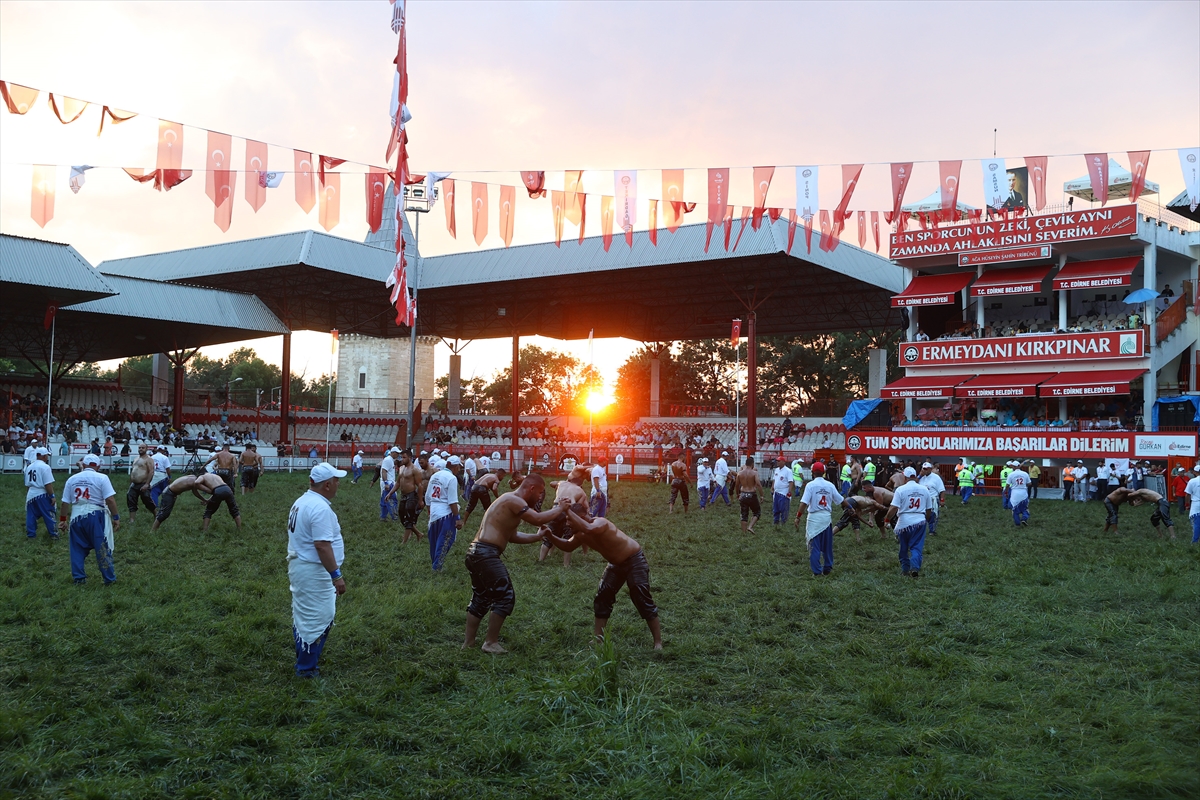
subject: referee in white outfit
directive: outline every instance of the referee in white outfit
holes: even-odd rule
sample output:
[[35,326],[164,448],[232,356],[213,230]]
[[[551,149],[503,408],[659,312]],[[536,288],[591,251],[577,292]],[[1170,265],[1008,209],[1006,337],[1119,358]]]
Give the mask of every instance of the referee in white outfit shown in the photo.
[[334,620],[337,596],[345,593],[346,587],[340,568],[344,557],[344,545],[338,517],[330,505],[338,490],[339,479],[348,473],[322,461],[310,470],[310,488],[292,505],[288,521],[288,572],[292,596],[293,630],[296,653],[295,674],[303,678],[320,677],[318,663]]

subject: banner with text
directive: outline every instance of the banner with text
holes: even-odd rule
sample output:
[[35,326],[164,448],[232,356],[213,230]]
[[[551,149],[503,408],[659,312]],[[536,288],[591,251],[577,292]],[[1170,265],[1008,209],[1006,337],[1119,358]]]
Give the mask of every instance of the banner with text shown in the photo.
[[1058,433],[1042,432],[1016,432],[1006,433],[976,432],[939,433],[881,432],[877,434],[851,431],[846,437],[846,452],[852,454],[912,456],[944,458],[1001,459],[1017,457],[1091,459],[1112,457],[1165,458],[1169,456],[1192,457],[1197,452],[1196,435],[1158,434],[1095,431]]
[[978,252],[961,253],[958,258],[958,266],[969,266],[1005,264],[1049,259],[1052,255],[1050,246],[1040,246],[1017,247]]
[[997,338],[967,339],[903,343],[899,349],[899,365],[903,367],[996,364],[1022,364],[1042,362],[1144,358],[1145,354],[1144,328],[1135,330],[1062,334],[1033,335]]

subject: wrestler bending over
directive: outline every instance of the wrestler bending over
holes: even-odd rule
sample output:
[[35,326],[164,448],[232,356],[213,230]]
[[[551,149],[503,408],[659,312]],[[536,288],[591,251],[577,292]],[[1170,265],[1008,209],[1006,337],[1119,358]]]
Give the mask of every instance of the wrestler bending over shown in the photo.
[[[568,507],[576,503],[582,503],[586,508],[589,500],[587,493],[582,489],[583,482],[588,473],[586,466],[582,465],[576,465],[569,474],[567,480],[552,483],[550,487],[555,488],[556,492],[554,507]],[[538,557],[539,562],[543,561],[553,547],[551,542],[543,540]],[[563,560],[563,566],[570,566],[571,551],[564,551]],[[562,525],[567,525],[564,518]],[[585,546],[584,553],[588,552]],[[560,533],[566,532],[560,529]]]

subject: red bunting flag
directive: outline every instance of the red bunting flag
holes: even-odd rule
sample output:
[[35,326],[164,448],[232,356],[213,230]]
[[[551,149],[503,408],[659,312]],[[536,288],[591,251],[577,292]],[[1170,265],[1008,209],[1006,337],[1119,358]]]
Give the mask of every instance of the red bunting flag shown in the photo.
[[62,109],[60,109],[53,93],[49,94],[49,103],[53,112],[62,124],[69,124],[79,119],[89,105],[89,102],[67,97],[62,97]]
[[267,185],[270,180],[261,180],[268,172],[267,144],[252,140],[246,140],[245,172],[246,176],[245,199],[256,213],[265,202]]
[[1045,207],[1046,203],[1045,197],[1046,175],[1048,157],[1044,156],[1037,157],[1025,157],[1025,162],[1028,172],[1028,179],[1034,191],[1035,199],[1035,208],[1039,211]]
[[[786,253],[790,254],[793,246],[799,215],[797,209],[788,209],[788,241]],[[806,226],[806,239],[809,243],[809,252],[811,252],[811,217],[805,220]]]
[[736,347],[740,344],[741,332],[741,323],[743,321],[739,318],[732,319],[731,340],[731,346]]
[[472,192],[472,228],[474,239],[477,245],[481,245],[487,234],[488,226],[488,188],[486,183],[472,182],[471,186]]
[[832,223],[835,230],[835,236],[840,234],[844,229],[846,220],[849,216],[848,207],[851,198],[856,187],[863,168],[862,164],[842,165],[842,196],[838,206],[834,209]]
[[783,208],[767,208],[767,216],[770,222],[774,223],[782,217]]
[[365,179],[365,195],[366,217],[370,231],[374,234],[381,228],[386,190],[386,181],[387,171],[382,168],[370,166]]
[[50,330],[59,307],[51,302],[47,307],[44,317],[43,324],[45,330]]
[[513,232],[515,212],[515,186],[501,186],[499,200],[499,218],[500,234],[506,248],[510,246],[513,236]]
[[678,169],[676,170],[662,170],[662,199],[664,203],[665,220],[667,229],[672,233],[676,232],[680,225],[684,214],[684,170]]
[[653,246],[657,246],[657,222],[658,200],[652,199],[649,202],[649,215],[648,236],[650,241]]
[[328,232],[340,222],[340,173],[330,172],[324,176],[320,186],[319,221],[322,227]]
[[614,208],[614,198],[609,196],[601,196],[601,222],[602,244],[604,251],[608,252],[612,242],[613,234]]
[[456,238],[455,194],[455,180],[447,178],[442,181],[442,198],[445,209],[446,224],[447,230],[452,238]]
[[871,211],[871,223],[874,239],[875,251],[878,253],[880,249],[880,234],[879,211]]
[[295,172],[295,200],[306,214],[310,213],[314,205],[316,198],[314,189],[312,169],[312,154],[304,151],[294,150]]
[[319,158],[318,178],[320,183],[324,185],[325,173],[327,169],[331,170],[344,163],[347,159],[340,159],[328,156],[322,155]]
[[223,232],[227,232],[231,224],[232,212],[236,187],[237,172],[229,169],[223,169],[209,172],[213,177],[214,189],[214,222]]
[[857,212],[858,245],[861,250],[865,247],[866,237],[866,212],[861,210]]
[[54,210],[56,170],[55,165],[34,165],[32,174],[31,215],[34,221],[42,228],[54,217]]
[[537,199],[546,197],[545,180],[545,171],[521,171],[522,180],[531,199]]
[[1132,177],[1130,201],[1135,203],[1143,191],[1146,179],[1146,172],[1151,151],[1129,151],[1128,155],[1130,162],[1130,170]]
[[775,168],[776,167],[754,167],[753,171],[754,189],[754,201],[752,225],[753,230],[758,230],[761,224],[762,218],[766,205],[767,196]]
[[899,218],[902,214],[901,210],[908,183],[912,173],[912,162],[891,163],[892,209],[886,220],[890,223]]
[[556,246],[561,247],[561,243],[565,218],[565,192],[552,190],[550,192],[552,216]]
[[[746,227],[751,218],[752,208],[743,206],[741,210],[741,225],[736,239],[733,246],[733,251],[735,252]],[[759,220],[761,223],[761,209],[756,208],[752,210],[759,213]]]
[[584,201],[579,200],[583,170],[574,170],[564,172],[564,197],[567,221],[574,225],[582,225],[581,221],[585,213],[583,206]]
[[[587,195],[583,193],[577,193],[576,200],[580,213],[578,244],[582,245],[586,234],[586,199]],[[568,205],[568,212],[570,210]]]
[[99,137],[102,133],[106,117],[115,126],[139,115],[135,113],[114,109],[106,105],[102,108],[97,136]]
[[11,114],[24,115],[31,109],[39,94],[39,90],[15,84],[0,81],[0,95]]
[[819,246],[821,250],[831,251],[835,248],[831,243],[833,236],[833,227],[831,224],[830,214],[828,210],[822,209],[819,213],[819,218],[821,233],[821,240]]
[[729,252],[729,246],[732,230],[732,225],[734,214],[734,206],[730,205],[726,207],[722,222],[724,230],[724,249]]
[[397,258],[394,268],[385,285],[389,286],[393,289],[389,300],[397,309],[396,324],[412,328],[415,322],[415,305],[412,301],[407,286],[406,263],[402,250],[396,253]]
[[168,191],[186,180],[192,176],[193,170],[154,170],[148,173],[140,168],[122,168],[135,182],[144,183],[153,182],[154,189],[158,191]]
[[159,119],[159,129],[156,170],[173,169],[177,170],[181,168],[183,151],[183,125]]
[[207,140],[206,182],[205,193],[216,207],[224,200],[217,193],[217,172],[228,171],[230,167],[232,144],[232,135],[208,131]]
[[1107,153],[1092,153],[1085,155],[1093,194],[1096,200],[1100,202],[1102,206],[1106,204],[1108,197],[1109,174]]
[[715,226],[722,223],[726,212],[727,201],[729,186],[729,172],[727,168],[709,168],[708,173],[708,212],[706,226],[706,237],[704,251],[708,252],[710,240]]
[[941,205],[942,210],[957,218],[957,202],[961,164],[961,160],[955,161],[939,161]]

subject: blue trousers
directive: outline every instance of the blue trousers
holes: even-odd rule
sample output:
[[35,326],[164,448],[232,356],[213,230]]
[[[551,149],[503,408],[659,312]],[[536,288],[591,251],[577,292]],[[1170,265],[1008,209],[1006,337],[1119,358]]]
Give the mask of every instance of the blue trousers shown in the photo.
[[89,552],[95,551],[97,564],[106,585],[116,581],[112,555],[105,536],[104,511],[99,509],[94,512],[74,519],[70,526],[70,556],[72,575],[76,583],[86,580],[85,559]]
[[840,493],[844,496],[849,496],[851,487],[851,482],[848,480],[842,480],[840,486]]
[[699,505],[700,509],[704,509],[708,505],[709,499],[709,494],[710,490],[709,487],[698,487],[699,497]]
[[1193,536],[1192,543],[1195,544],[1200,542],[1200,515],[1196,515],[1191,517],[1193,528]]
[[711,491],[710,503],[715,504],[718,497],[722,497],[726,505],[729,506],[730,502],[727,485],[724,483],[717,483]]
[[363,467],[353,467],[353,481],[351,482],[357,483],[363,474]]
[[961,504],[966,505],[972,496],[973,492],[973,486],[960,486]]
[[151,486],[150,494],[152,503],[157,507],[159,498],[162,492],[170,483],[170,478],[166,478],[158,483]]
[[54,517],[54,500],[52,495],[43,494],[27,502],[26,530],[28,538],[35,538],[37,534],[37,523],[39,519],[44,521],[48,534],[53,538],[58,538]]
[[607,497],[603,492],[598,492],[591,495],[590,502],[590,513],[592,517],[605,517],[607,508]]
[[912,571],[919,571],[922,563],[923,549],[927,526],[924,522],[899,530],[897,534],[899,541],[899,559],[902,572],[906,574]]
[[297,676],[304,677],[319,675],[318,666],[319,659],[325,645],[332,623],[323,633],[319,639],[306,648],[294,626],[293,631],[296,654],[296,660],[295,671]]
[[429,542],[432,567],[433,571],[440,571],[456,538],[456,525],[458,518],[455,514],[449,514],[431,523],[427,533]]
[[1010,490],[1006,486],[1003,490],[1003,507],[1006,511],[1012,509],[1012,505],[1010,499]]
[[1019,526],[1022,523],[1028,520],[1030,516],[1028,509],[1029,502],[1028,498],[1019,502],[1012,506],[1012,513],[1015,525]]
[[810,566],[814,575],[827,575],[831,573],[833,566],[833,536],[832,525],[808,541],[810,556]]
[[380,520],[394,520],[398,519],[398,494],[394,494],[389,498],[385,498],[387,492],[391,489],[394,484],[385,482],[380,499]]
[[790,497],[784,493],[775,492],[773,495],[773,524],[786,524],[790,515]]
[[[931,535],[935,535],[937,531],[937,527],[939,519],[939,515],[937,512],[938,508],[928,521],[928,533]],[[934,502],[936,506],[937,501],[935,497]]]

